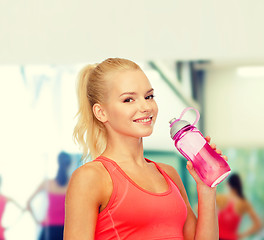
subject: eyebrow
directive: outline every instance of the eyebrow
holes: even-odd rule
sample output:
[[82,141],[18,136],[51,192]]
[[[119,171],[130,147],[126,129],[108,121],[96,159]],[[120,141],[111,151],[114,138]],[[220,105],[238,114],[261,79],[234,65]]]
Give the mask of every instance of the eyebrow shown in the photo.
[[[124,95],[135,95],[138,93],[134,92],[126,92],[122,93],[119,97],[123,96]],[[152,88],[145,93],[147,94],[151,92],[155,90]]]

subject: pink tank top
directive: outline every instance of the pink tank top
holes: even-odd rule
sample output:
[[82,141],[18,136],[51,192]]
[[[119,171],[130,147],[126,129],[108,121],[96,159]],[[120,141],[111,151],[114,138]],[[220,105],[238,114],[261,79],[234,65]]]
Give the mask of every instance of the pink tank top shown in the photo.
[[[183,228],[187,215],[187,209],[184,201],[177,186],[170,178],[157,164],[153,162],[157,168],[167,181],[168,189],[165,193],[153,193],[143,189],[127,176],[125,172],[113,161],[104,157],[99,157],[93,161],[100,161],[108,171],[112,179],[113,185],[113,191],[107,207],[103,211],[99,213],[95,233],[95,240],[146,240],[164,240],[183,239]],[[150,160],[146,159],[146,161],[151,162]]]
[[7,201],[6,197],[5,197],[2,195],[0,195],[0,240],[5,239],[4,234],[4,229],[2,225],[2,219],[3,215],[6,205]]
[[48,208],[46,216],[42,223],[43,226],[64,225],[65,211],[65,194],[56,194],[48,192]]
[[218,214],[219,230],[219,238],[225,239],[236,240],[238,239],[238,236],[237,236],[239,225],[241,221],[241,216],[235,212],[234,206],[235,205],[231,202],[227,204],[227,205],[224,209],[220,210]]

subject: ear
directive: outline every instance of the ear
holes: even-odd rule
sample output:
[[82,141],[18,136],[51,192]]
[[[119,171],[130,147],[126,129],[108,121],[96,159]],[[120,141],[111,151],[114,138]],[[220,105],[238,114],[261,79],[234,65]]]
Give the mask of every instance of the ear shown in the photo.
[[93,105],[93,112],[96,118],[103,123],[105,123],[107,121],[107,117],[104,109],[103,106],[98,103],[97,103]]

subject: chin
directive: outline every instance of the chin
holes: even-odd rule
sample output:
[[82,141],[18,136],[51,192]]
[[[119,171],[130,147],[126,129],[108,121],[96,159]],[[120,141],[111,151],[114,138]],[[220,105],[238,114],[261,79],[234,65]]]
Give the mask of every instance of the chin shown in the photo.
[[151,135],[153,131],[153,130],[139,134],[139,137],[147,137]]

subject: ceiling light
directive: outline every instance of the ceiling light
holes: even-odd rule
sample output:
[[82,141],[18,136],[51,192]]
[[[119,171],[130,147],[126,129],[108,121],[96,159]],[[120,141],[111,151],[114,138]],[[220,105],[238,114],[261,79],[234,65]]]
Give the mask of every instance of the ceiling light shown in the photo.
[[252,66],[248,67],[240,67],[237,69],[237,73],[239,76],[246,77],[264,77],[264,66]]

